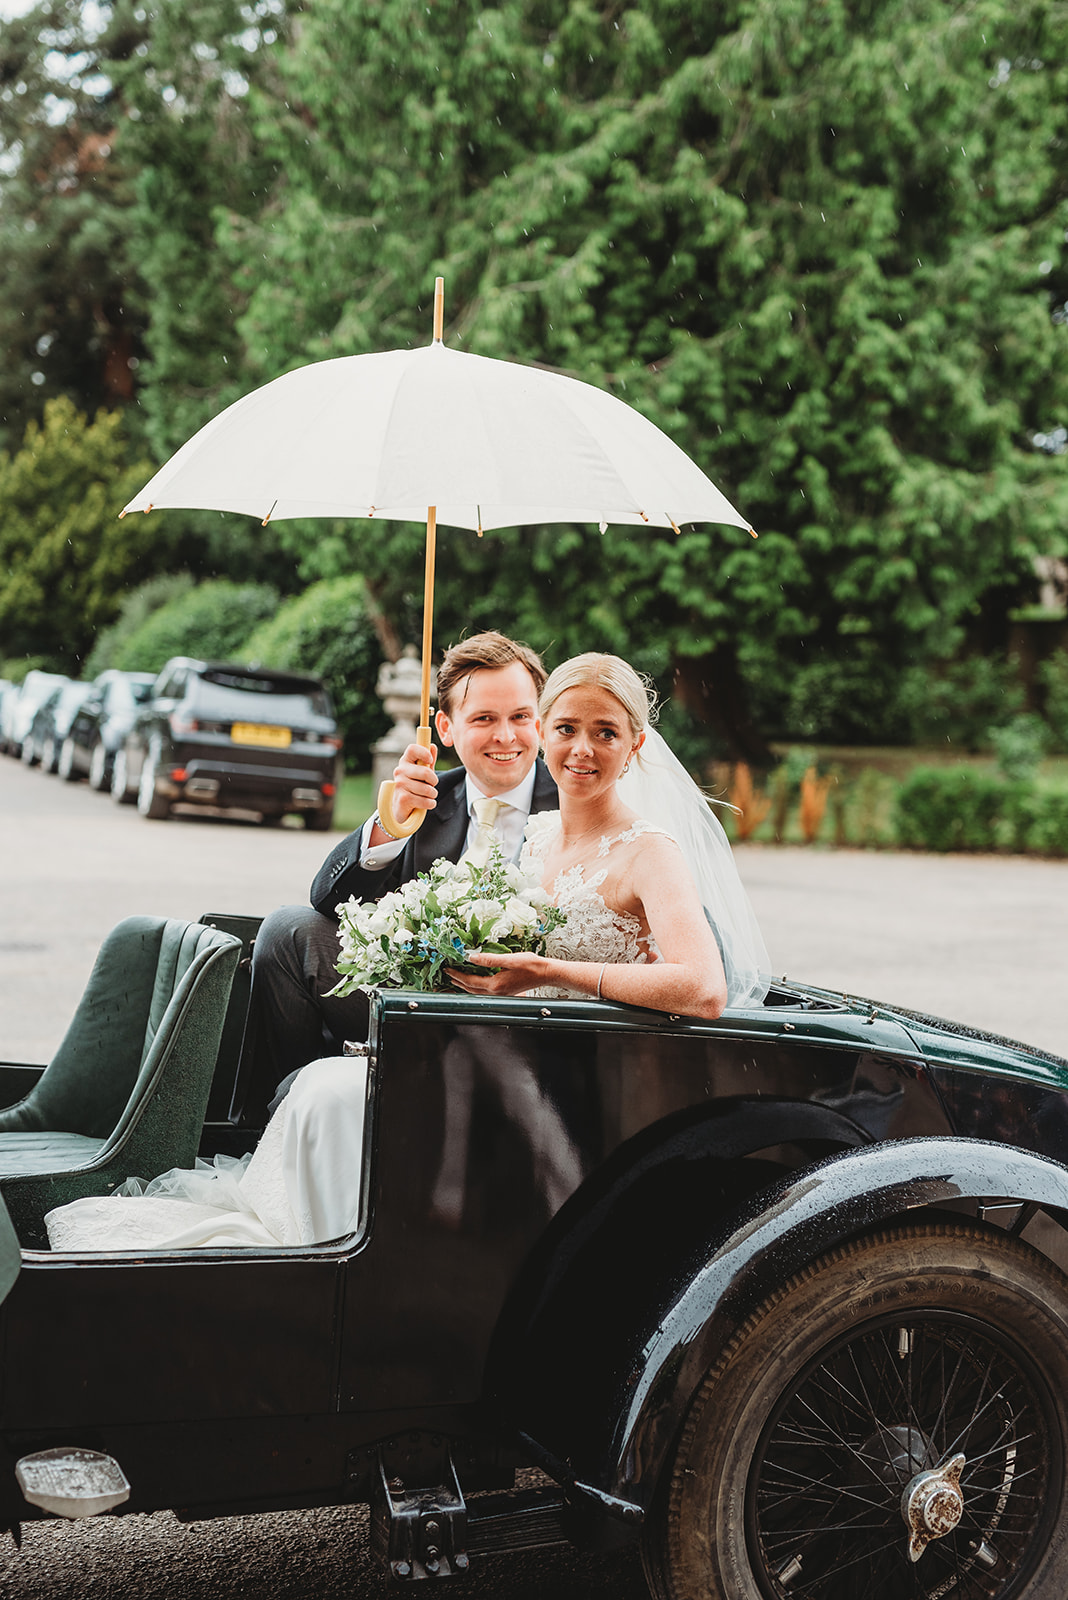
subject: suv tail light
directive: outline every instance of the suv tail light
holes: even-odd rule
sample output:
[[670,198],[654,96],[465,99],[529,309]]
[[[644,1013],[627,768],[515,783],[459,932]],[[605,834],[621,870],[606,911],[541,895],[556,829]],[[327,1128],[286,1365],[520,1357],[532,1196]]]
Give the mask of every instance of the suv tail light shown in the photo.
[[199,727],[198,721],[194,718],[190,718],[179,712],[172,712],[168,720],[170,728],[173,736],[180,738],[190,733],[197,731]]

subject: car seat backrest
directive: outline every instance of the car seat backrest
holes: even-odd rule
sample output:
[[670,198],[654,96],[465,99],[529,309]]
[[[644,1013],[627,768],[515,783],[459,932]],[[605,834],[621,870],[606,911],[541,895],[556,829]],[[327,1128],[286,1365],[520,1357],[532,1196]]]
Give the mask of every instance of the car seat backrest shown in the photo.
[[145,1051],[146,1023],[156,997],[160,947],[168,924],[166,919],[138,916],[125,918],[111,931],[100,950],[84,992],[57,1052],[28,1096],[16,1106],[0,1111],[0,1132],[22,1130],[54,1130],[104,1137],[112,1130],[136,1083]]

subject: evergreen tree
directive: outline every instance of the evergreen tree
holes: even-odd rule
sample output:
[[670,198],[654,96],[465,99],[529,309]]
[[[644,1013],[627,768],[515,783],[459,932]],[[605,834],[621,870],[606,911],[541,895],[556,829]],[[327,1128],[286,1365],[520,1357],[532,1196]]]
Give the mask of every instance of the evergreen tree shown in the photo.
[[123,591],[155,572],[165,570],[172,558],[164,527],[141,516],[119,519],[118,512],[145,479],[147,462],[134,458],[118,412],[99,412],[92,422],[78,412],[68,398],[48,400],[42,422],[29,424],[22,447],[12,456],[0,452],[0,656],[47,655],[75,675],[92,645],[96,630],[115,619]]
[[111,81],[102,72],[98,46],[86,29],[79,0],[46,0],[24,16],[7,22],[0,31],[0,352],[0,444],[17,447],[30,419],[40,420],[46,401],[65,394],[82,411],[123,404],[133,396],[143,328],[139,314],[131,305],[130,288],[135,272],[127,247],[128,217],[132,199],[129,171],[118,150]]
[[[256,104],[284,177],[257,223],[232,224],[225,235],[249,296],[242,327],[249,380],[307,358],[425,340],[432,271],[446,272],[452,343],[550,365],[611,388],[673,434],[753,520],[761,540],[723,528],[685,529],[679,538],[611,529],[605,537],[552,529],[447,547],[441,569],[442,627],[492,620],[563,648],[600,643],[668,661],[691,704],[745,747],[747,705],[757,693],[766,724],[789,691],[803,711],[808,673],[832,723],[874,677],[855,720],[870,729],[909,664],[937,659],[969,637],[996,646],[1009,608],[1031,589],[1033,554],[1063,547],[1068,497],[1064,462],[1034,447],[1068,412],[1065,323],[1050,314],[1066,301],[1066,14],[1044,0],[980,0],[949,9],[934,0],[871,0],[863,5],[751,0],[716,7],[651,0],[640,11],[595,13],[580,0],[510,4],[491,14],[455,0],[418,18],[408,6],[316,0],[283,67],[288,109],[269,132],[270,108]],[[410,532],[352,530],[357,563],[398,617],[418,590]],[[295,530],[308,576],[346,560],[337,534]]]

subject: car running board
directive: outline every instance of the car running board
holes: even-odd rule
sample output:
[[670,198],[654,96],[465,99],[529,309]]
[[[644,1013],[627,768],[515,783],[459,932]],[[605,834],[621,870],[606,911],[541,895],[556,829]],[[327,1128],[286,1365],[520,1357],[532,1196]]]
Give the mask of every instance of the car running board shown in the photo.
[[469,1502],[464,1499],[448,1446],[442,1441],[433,1484],[414,1486],[397,1474],[395,1456],[388,1469],[382,1451],[378,1451],[376,1482],[372,1492],[370,1542],[373,1555],[395,1580],[408,1581],[459,1576],[468,1572],[471,1556],[552,1547],[570,1543],[565,1523],[569,1508],[564,1493],[555,1485],[477,1495]]
[[73,1519],[95,1516],[125,1502],[130,1497],[130,1485],[118,1463],[109,1455],[81,1448],[56,1448],[22,1457],[16,1464],[15,1473],[17,1481],[26,1501],[52,1515]]

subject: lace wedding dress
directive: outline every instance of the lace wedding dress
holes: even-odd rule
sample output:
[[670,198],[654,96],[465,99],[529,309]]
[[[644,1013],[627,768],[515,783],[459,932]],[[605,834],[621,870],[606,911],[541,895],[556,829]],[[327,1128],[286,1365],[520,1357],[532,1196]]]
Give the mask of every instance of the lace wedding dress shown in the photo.
[[[660,952],[638,918],[609,908],[600,892],[610,869],[606,866],[589,873],[581,862],[559,873],[548,891],[556,905],[566,913],[566,921],[548,936],[545,953],[554,959],[586,961],[592,963],[641,963],[660,960]],[[560,828],[559,811],[533,814],[528,824],[520,865],[540,871],[549,849]],[[666,830],[640,818],[620,833],[600,838],[596,859],[606,861],[613,849],[649,833],[666,834]],[[588,999],[589,995],[562,987],[544,986],[528,991],[532,996],[550,998],[573,997]]]
[[273,1117],[251,1158],[216,1157],[214,1165],[200,1161],[194,1169],[174,1169],[144,1185],[134,1178],[111,1196],[83,1198],[52,1210],[45,1219],[52,1250],[105,1251],[142,1250],[168,1251],[217,1246],[272,1247],[320,1243],[349,1234],[358,1226],[367,1077],[365,1061],[357,1056],[321,1059],[305,1068]]

